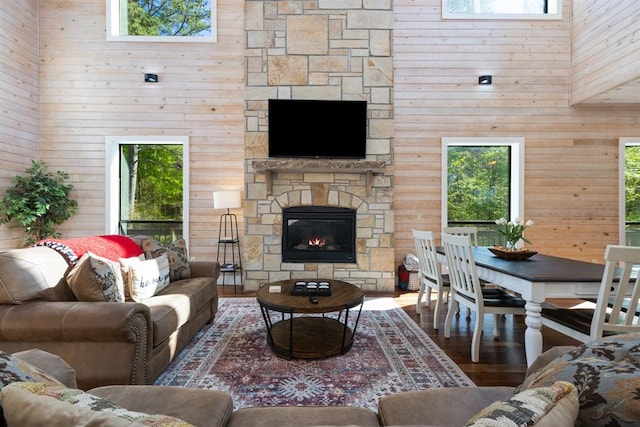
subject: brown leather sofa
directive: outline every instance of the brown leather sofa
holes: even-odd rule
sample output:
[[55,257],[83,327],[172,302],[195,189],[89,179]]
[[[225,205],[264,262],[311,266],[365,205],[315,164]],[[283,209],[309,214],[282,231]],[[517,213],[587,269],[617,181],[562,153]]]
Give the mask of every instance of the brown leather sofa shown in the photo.
[[[342,426],[460,426],[478,411],[494,402],[511,396],[515,390],[511,387],[475,387],[443,388],[396,394],[380,398],[378,412],[365,408],[345,407],[259,407],[234,410],[232,398],[222,391],[178,387],[145,385],[115,385],[93,388],[85,392],[107,400],[127,410],[150,414],[161,414],[175,417],[198,427],[272,427]],[[73,369],[60,358],[39,350],[32,350],[12,355],[43,370],[71,389],[76,387]],[[534,368],[543,367],[570,347],[552,350],[542,355]],[[539,424],[556,427],[563,424],[555,424]],[[10,417],[5,408],[5,417]]]
[[84,389],[113,384],[151,384],[174,358],[204,325],[213,321],[218,307],[217,279],[220,273],[217,262],[190,262],[191,278],[173,281],[156,295],[141,302],[82,302],[77,300],[67,284],[65,277],[71,267],[58,251],[48,247],[37,246],[29,248],[9,250],[0,254],[0,350],[10,353],[36,348],[58,355],[71,365],[75,371],[78,387]]

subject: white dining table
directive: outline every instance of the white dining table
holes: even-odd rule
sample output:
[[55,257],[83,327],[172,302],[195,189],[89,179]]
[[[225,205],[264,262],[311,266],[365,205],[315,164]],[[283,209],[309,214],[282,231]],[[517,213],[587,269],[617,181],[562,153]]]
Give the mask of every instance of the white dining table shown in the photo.
[[[547,255],[537,254],[526,260],[507,260],[499,258],[491,253],[487,247],[474,247],[473,256],[476,264],[479,278],[519,294],[526,301],[525,310],[525,349],[527,365],[530,366],[542,352],[543,344],[541,311],[543,302],[548,298],[593,298],[597,297],[604,270],[604,264],[592,263]],[[439,261],[446,265],[446,260],[443,247],[438,247],[438,253]]]

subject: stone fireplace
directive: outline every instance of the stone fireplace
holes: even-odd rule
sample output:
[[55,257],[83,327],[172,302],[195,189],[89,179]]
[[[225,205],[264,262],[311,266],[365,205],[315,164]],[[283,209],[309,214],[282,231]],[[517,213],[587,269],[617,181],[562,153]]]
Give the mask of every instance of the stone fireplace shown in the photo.
[[354,263],[356,251],[356,213],[355,209],[323,206],[302,206],[285,208],[283,212],[282,231],[282,262],[315,262]]
[[[244,289],[250,291],[272,281],[288,279],[323,278],[343,280],[359,286],[366,291],[393,291],[395,286],[393,187],[393,67],[391,53],[393,18],[391,2],[335,1],[331,0],[280,2],[253,0],[245,2],[246,45],[245,52],[245,184],[243,254]],[[367,159],[353,160],[268,158],[268,99],[367,100]],[[295,207],[317,207],[347,209],[355,214],[355,257],[350,263],[345,260],[316,260],[306,258],[310,250],[303,254],[304,260],[283,259],[282,245],[284,213]]]

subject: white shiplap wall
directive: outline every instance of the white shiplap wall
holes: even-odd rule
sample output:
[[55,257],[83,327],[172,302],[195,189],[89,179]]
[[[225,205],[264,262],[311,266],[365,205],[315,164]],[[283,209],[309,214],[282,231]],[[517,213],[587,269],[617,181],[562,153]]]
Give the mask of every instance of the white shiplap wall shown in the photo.
[[[571,66],[571,1],[564,2],[563,21],[441,20],[440,0],[394,1],[395,149],[395,233],[396,262],[400,262],[406,253],[415,251],[411,237],[411,228],[441,231],[441,138],[447,136],[521,136],[525,138],[525,215],[537,223],[527,234],[538,251],[592,261],[601,261],[606,243],[618,243],[617,224],[617,137],[640,135],[640,116],[633,109],[612,111],[605,106],[587,111],[576,110],[569,105]],[[493,86],[483,88],[477,84],[478,75],[493,74]]]
[[[32,160],[37,158],[38,90],[38,64],[37,43],[38,39],[37,0],[3,0],[0,4],[0,195],[4,195],[3,189],[11,185],[11,177],[21,173],[30,166]],[[11,229],[3,224],[0,228],[0,250],[11,248],[21,245],[21,229]]]
[[[164,43],[106,42],[106,10],[104,0],[85,0],[80,1],[40,1],[40,98],[41,102],[40,139],[41,156],[54,168],[61,168],[77,179],[73,196],[79,201],[79,212],[59,228],[66,237],[104,233],[105,189],[104,177],[105,137],[119,135],[187,135],[190,139],[190,255],[200,259],[215,259],[219,211],[213,211],[212,191],[220,189],[243,189],[243,3],[230,0],[218,0],[218,43]],[[143,76],[146,72],[158,73],[158,84],[144,83]]]

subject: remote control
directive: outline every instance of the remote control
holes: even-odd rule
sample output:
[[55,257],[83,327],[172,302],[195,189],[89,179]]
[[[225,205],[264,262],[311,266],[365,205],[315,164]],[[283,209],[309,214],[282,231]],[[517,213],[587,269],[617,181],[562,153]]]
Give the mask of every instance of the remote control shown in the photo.
[[313,296],[310,296],[309,299],[311,303],[316,304],[320,301],[315,297]]

